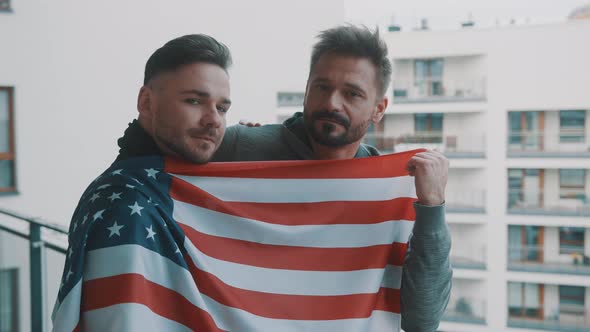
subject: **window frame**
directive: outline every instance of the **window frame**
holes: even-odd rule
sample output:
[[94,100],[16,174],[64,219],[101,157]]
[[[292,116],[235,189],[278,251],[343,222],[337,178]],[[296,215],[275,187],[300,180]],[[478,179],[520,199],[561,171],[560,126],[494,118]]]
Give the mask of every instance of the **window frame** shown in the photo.
[[[11,0],[0,0],[0,13],[12,13],[13,11],[11,4]],[[4,9],[2,6],[2,3],[8,4],[7,5]]]
[[12,161],[12,173],[9,175],[13,178],[11,180],[12,186],[8,187],[0,187],[0,195],[9,194],[13,194],[17,193],[16,159],[15,138],[15,129],[14,120],[15,116],[14,103],[14,87],[6,86],[0,86],[0,91],[7,91],[8,108],[8,151],[4,152],[0,151],[0,161]]
[[[559,177],[559,199],[578,199],[584,202],[586,201],[586,196],[585,192],[586,188],[586,181],[587,173],[586,169],[559,169],[558,173]],[[563,181],[564,177],[563,172],[570,170],[582,171],[582,180],[580,184],[576,185],[572,185],[564,184]]]
[[[586,138],[585,131],[586,125],[587,111],[580,109],[576,109],[572,110],[559,110],[559,144],[577,143],[581,143],[585,142]],[[565,119],[564,115],[576,112],[583,114],[581,126],[564,125]]]

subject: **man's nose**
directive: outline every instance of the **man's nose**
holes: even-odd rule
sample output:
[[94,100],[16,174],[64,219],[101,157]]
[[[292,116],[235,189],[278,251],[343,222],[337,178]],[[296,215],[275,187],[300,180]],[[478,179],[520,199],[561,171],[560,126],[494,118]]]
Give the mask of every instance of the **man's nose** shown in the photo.
[[342,110],[343,105],[344,101],[342,94],[337,91],[334,91],[325,97],[324,102],[324,108],[329,111],[337,111],[335,112]]
[[212,103],[207,105],[204,110],[202,116],[200,120],[202,126],[207,127],[219,128],[223,124],[222,117],[215,103]]

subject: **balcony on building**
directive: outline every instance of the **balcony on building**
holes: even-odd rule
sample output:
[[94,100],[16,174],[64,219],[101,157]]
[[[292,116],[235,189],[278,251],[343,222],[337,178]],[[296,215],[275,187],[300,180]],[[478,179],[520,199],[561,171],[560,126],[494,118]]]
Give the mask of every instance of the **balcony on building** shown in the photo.
[[507,327],[566,332],[581,332],[590,330],[590,288],[581,286],[557,285],[515,282],[508,282],[508,318]]
[[451,168],[449,171],[447,185],[445,195],[445,199],[446,211],[450,213],[476,213],[480,214],[485,213],[486,199],[486,191],[485,184],[486,174],[485,169],[477,168],[463,168],[459,169]]
[[508,156],[513,158],[526,157],[557,158],[561,157],[574,158],[590,158],[590,126],[587,119],[590,115],[590,110],[576,110],[536,111],[514,111],[508,112],[508,145],[507,150]]
[[483,55],[469,55],[467,56],[455,56],[432,58],[394,59],[393,64],[394,69],[393,76],[393,103],[397,104],[418,103],[465,102],[478,102],[486,100],[486,81]]
[[472,225],[468,224],[449,224],[452,239],[462,239],[459,241],[453,241],[453,244],[451,248],[450,258],[453,269],[463,269],[486,270],[486,246],[485,248],[486,239],[485,226],[476,224]]
[[584,169],[508,169],[508,206],[507,210],[509,214],[547,215],[554,216],[567,216],[586,217],[590,216],[590,203],[588,199],[590,192],[590,177],[587,176],[588,170]]
[[473,113],[424,113],[406,114],[386,113],[382,121],[378,124],[370,127],[368,133],[365,138],[365,142],[374,146],[386,153],[399,152],[422,148],[437,149],[450,158],[485,158],[485,136],[482,129],[485,124],[484,114],[477,112]]
[[477,294],[486,294],[485,281],[480,280],[462,279],[454,278],[449,302],[441,320],[448,322],[452,322],[470,324],[477,324],[484,325],[486,322],[486,304],[485,297]]
[[508,231],[509,244],[508,249],[508,270],[515,271],[553,273],[579,275],[590,275],[590,229],[579,227],[548,227],[528,225],[510,225]]

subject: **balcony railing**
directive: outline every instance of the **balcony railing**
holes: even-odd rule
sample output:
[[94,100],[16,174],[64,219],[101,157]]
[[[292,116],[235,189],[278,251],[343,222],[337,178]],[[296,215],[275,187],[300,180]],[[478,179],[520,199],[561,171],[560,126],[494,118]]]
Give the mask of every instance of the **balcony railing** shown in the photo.
[[420,80],[393,80],[393,103],[421,103],[444,102],[481,101],[486,100],[486,81],[485,77],[480,77],[450,80],[437,77],[433,77]]
[[584,194],[577,198],[565,199],[561,198],[554,201],[547,201],[547,197],[543,192],[533,191],[509,190],[508,205],[508,213],[513,214],[547,215],[556,216],[581,216],[585,217],[590,216],[590,204]]
[[[45,293],[46,288],[44,276],[47,276],[45,262],[45,249],[49,249],[59,254],[65,254],[67,249],[67,230],[62,226],[49,223],[36,218],[27,217],[15,212],[0,208],[0,233],[22,239],[28,242],[29,252],[30,286],[30,309],[31,331],[35,331],[44,332],[48,314],[47,309],[51,308],[54,303],[47,303],[47,297]],[[17,310],[14,307],[9,310]],[[0,246],[4,245],[0,242]]]
[[455,268],[470,269],[474,269],[481,270],[486,268],[486,251],[484,246],[476,247],[465,248],[461,247],[461,251],[458,251],[457,247],[453,246],[451,249],[450,258],[452,267]]
[[521,328],[525,328],[543,330],[565,332],[586,332],[590,331],[590,313],[583,306],[561,305],[535,308],[535,312],[540,312],[542,317],[523,317],[510,314],[507,321],[508,327]]
[[590,157],[590,140],[586,135],[584,130],[562,130],[559,132],[514,132],[510,132],[508,138],[508,157],[570,157],[572,158]]
[[486,308],[486,302],[481,299],[476,299],[464,297],[459,297],[455,298],[451,298],[442,319],[449,322],[455,322],[475,324],[485,324],[486,322],[485,316]]
[[365,137],[364,142],[374,146],[384,153],[401,152],[420,148],[435,149],[440,151],[450,158],[481,158],[485,157],[485,136],[480,134],[465,134],[459,135],[449,134],[445,134],[438,132],[427,132],[423,133],[417,133],[398,136],[394,136],[383,133],[368,133]]
[[535,246],[509,246],[508,251],[508,269],[516,271],[575,274],[586,275],[590,275],[590,257],[584,255],[583,250],[569,250],[564,254],[559,254],[560,248],[556,248],[549,253],[543,247]]

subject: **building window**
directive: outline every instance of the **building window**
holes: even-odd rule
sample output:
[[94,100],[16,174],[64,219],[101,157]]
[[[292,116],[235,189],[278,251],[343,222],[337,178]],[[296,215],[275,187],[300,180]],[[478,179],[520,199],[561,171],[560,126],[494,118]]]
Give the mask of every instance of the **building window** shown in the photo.
[[583,316],[585,311],[585,288],[580,286],[559,286],[559,309],[560,313],[573,314]]
[[586,202],[585,186],[586,178],[586,169],[560,169],[559,172],[560,194],[560,198],[565,199],[577,199],[583,202]]
[[522,112],[518,111],[508,112],[509,126],[509,144],[512,149],[540,151],[543,147],[543,141],[544,135],[543,131],[544,115],[545,115],[543,111],[530,111]]
[[560,116],[560,142],[564,143],[577,142],[585,142],[585,124],[586,110],[565,110],[559,112]]
[[444,96],[442,76],[443,78],[443,59],[424,59],[422,60],[415,60],[414,65],[414,83],[419,90],[419,95],[424,97],[435,96]]
[[279,92],[277,95],[277,103],[278,107],[286,107],[299,106],[303,106],[305,95],[304,93],[296,92]]
[[19,320],[18,285],[18,269],[14,268],[12,269],[0,269],[0,332],[15,332],[19,331],[18,318]]
[[0,0],[0,12],[11,12],[12,10],[10,4],[10,0]]
[[543,289],[542,285],[530,283],[524,283],[510,282],[508,285],[508,296],[509,316],[516,318],[535,318],[540,319],[542,316],[542,306],[541,301]]
[[560,254],[580,254],[584,253],[584,243],[585,229],[580,227],[559,227],[559,250]]
[[414,115],[415,133],[418,140],[416,143],[442,143],[443,119],[443,113],[418,113]]
[[0,193],[12,192],[16,192],[15,165],[14,132],[14,127],[13,92],[13,88],[7,87],[0,87]]

